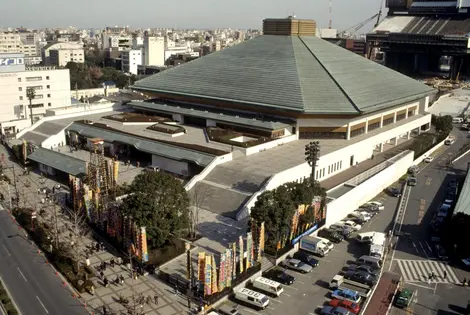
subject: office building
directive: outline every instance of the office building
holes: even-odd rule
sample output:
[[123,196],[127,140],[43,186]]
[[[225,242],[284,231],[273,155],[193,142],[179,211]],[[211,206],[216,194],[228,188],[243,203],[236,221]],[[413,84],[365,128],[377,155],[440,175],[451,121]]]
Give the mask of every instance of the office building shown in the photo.
[[83,63],[85,62],[84,54],[84,50],[82,49],[54,49],[49,51],[49,65],[59,66],[60,67],[64,67],[66,66],[68,62]]
[[138,73],[138,66],[143,64],[142,63],[142,51],[140,50],[131,50],[127,51],[123,51],[121,54],[122,64],[121,63],[122,69],[120,69],[124,72],[133,74],[137,75]]
[[149,66],[165,66],[165,41],[164,37],[159,37],[145,36],[144,39],[144,65]]

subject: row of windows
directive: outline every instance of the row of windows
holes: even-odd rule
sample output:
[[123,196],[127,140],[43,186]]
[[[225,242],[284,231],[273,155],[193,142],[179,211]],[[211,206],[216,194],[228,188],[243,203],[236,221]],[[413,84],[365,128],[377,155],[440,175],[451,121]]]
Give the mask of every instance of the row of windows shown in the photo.
[[[43,99],[44,97],[44,95],[35,95],[34,99]],[[19,100],[23,100],[24,98],[23,96],[19,96]],[[51,96],[51,94],[47,94],[47,98],[50,98]]]
[[370,131],[380,128],[380,122],[375,122],[377,123],[373,123],[369,125],[368,126],[368,131]]
[[350,137],[354,137],[365,133],[365,127],[363,127],[353,130],[350,131]]
[[[43,86],[30,86],[31,89],[32,87],[35,91],[38,90],[42,90],[43,88]],[[23,89],[24,88],[20,87],[19,86],[18,91],[23,91]],[[49,89],[50,89],[50,85],[46,85],[46,88]]]
[[346,139],[346,133],[344,132],[300,132],[299,134],[299,138],[302,139]]
[[396,116],[396,121],[398,121],[402,120],[406,118],[406,113],[401,114]]
[[[42,76],[39,76],[35,77],[26,77],[26,81],[28,82],[37,81],[41,81],[43,80]],[[18,78],[18,82],[22,82],[22,79],[20,78]],[[48,80],[51,78],[48,76],[46,76],[46,80]]]
[[315,178],[317,180],[325,176],[325,173],[329,174],[333,173],[342,169],[342,161],[339,161],[335,163],[328,166],[328,168],[325,167],[321,169],[316,171]]

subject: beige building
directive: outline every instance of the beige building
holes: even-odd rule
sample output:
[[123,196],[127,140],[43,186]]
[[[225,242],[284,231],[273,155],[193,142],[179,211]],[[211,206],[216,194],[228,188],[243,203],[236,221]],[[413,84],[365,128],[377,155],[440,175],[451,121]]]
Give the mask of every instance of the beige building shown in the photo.
[[83,53],[83,44],[79,42],[54,42],[48,44],[41,49],[41,54],[44,65],[56,65],[53,63],[51,63],[50,52],[54,50],[81,50]]
[[25,55],[25,57],[32,57],[39,56],[39,52],[36,43],[25,37],[25,41],[22,41],[22,36],[18,33],[0,33],[0,53],[21,53]]
[[85,62],[84,53],[84,49],[55,49],[49,51],[49,65],[52,65],[61,67],[65,67],[68,62],[83,63]]
[[143,57],[144,65],[149,66],[165,66],[165,37],[157,37],[145,36],[144,39],[144,48],[143,52],[144,56]]

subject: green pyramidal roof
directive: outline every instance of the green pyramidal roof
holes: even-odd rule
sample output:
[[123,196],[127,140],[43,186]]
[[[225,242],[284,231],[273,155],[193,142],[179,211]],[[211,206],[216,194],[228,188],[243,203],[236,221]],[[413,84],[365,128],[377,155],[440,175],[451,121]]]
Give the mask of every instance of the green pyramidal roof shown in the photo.
[[350,114],[374,111],[412,101],[431,93],[433,89],[417,81],[326,41],[312,36],[285,36],[263,35],[226,49],[195,60],[183,65],[169,69],[136,82],[133,88],[144,91],[149,91],[197,97],[260,106],[276,109],[316,114]]

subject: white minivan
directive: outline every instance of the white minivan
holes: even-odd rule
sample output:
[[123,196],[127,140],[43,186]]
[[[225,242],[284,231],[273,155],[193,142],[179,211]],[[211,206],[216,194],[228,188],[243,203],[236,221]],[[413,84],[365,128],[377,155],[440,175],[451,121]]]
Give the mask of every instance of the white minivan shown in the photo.
[[452,120],[453,123],[463,123],[463,118],[459,117],[454,117]]
[[277,282],[263,277],[259,277],[255,279],[252,282],[253,287],[269,294],[271,294],[276,296],[280,296],[280,294],[284,291],[282,286],[283,285],[278,282]]
[[235,298],[240,301],[244,303],[249,304],[255,307],[255,308],[262,309],[264,310],[269,304],[270,300],[269,299],[266,295],[260,293],[246,288],[243,288],[235,292]]

